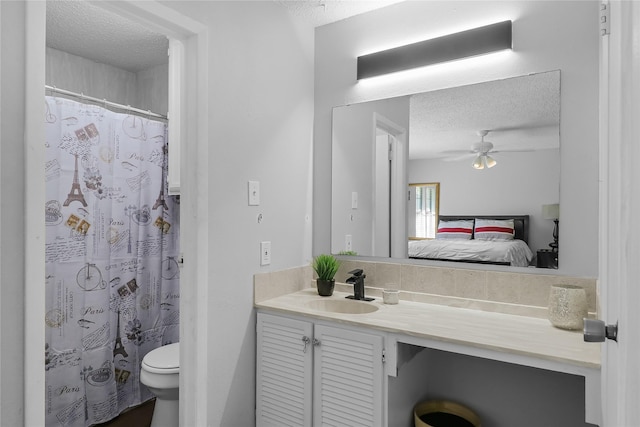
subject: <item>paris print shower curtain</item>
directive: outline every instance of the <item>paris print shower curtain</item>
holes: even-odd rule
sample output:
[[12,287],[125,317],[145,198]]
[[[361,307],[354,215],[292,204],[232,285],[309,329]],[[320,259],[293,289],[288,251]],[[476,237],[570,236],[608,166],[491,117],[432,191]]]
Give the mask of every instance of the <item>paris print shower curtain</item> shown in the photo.
[[110,420],[126,409],[153,397],[139,381],[140,366],[144,355],[156,347],[179,341],[179,274],[178,263],[179,199],[166,195],[167,127],[165,123],[133,115],[116,113],[100,107],[48,96],[46,102],[46,196],[45,207],[46,235],[46,283],[45,403],[47,426],[85,426]]

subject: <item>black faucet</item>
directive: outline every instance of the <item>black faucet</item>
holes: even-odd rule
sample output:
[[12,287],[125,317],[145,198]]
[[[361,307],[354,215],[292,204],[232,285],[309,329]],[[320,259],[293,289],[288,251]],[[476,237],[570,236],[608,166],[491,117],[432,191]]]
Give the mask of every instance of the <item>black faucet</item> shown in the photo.
[[364,284],[364,278],[367,276],[364,274],[362,269],[356,269],[347,273],[351,275],[346,281],[346,283],[354,285],[354,295],[345,296],[347,297],[345,298],[357,300],[370,301],[374,300],[374,298],[369,298],[365,297]]

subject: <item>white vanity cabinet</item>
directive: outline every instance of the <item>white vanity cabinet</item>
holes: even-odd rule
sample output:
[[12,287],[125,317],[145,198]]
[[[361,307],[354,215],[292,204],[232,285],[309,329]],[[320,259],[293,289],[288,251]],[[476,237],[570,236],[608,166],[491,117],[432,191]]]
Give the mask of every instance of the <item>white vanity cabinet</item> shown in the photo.
[[412,427],[414,405],[425,400],[444,399],[464,404],[476,412],[484,425],[499,427],[577,426],[584,427],[600,424],[600,349],[584,341],[581,333],[556,329],[546,319],[408,301],[386,306],[378,300],[367,303],[378,308],[368,313],[352,314],[317,309],[317,301],[343,301],[347,293],[335,291],[333,297],[318,297],[316,289],[310,288],[257,302],[257,425],[309,427],[362,425],[370,427]]
[[311,344],[313,333],[313,323],[282,317],[258,313],[257,318],[256,394],[256,426],[311,426],[313,350]]
[[256,426],[319,426],[330,425],[353,426],[380,426],[384,424],[383,417],[384,400],[383,393],[383,336],[372,333],[367,333],[351,328],[259,312],[257,316]]

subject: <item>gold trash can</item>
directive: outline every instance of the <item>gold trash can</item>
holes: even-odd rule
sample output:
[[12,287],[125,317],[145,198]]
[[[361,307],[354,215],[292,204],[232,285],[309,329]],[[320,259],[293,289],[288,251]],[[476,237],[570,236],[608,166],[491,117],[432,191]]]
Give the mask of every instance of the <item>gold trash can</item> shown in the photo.
[[454,402],[443,400],[432,400],[419,403],[414,408],[414,417],[415,427],[481,427],[480,418],[470,409],[460,404]]

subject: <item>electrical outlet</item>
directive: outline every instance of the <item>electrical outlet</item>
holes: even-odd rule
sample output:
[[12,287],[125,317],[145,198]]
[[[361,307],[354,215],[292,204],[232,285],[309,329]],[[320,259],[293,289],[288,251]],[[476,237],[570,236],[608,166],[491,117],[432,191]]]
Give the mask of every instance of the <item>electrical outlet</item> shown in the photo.
[[352,192],[352,209],[357,209],[358,207],[358,193],[356,192]]
[[352,249],[352,235],[346,235],[345,238],[345,250],[347,251],[351,251]]
[[270,265],[271,261],[271,242],[269,241],[264,241],[260,243],[261,258],[260,265],[262,266],[266,265]]

